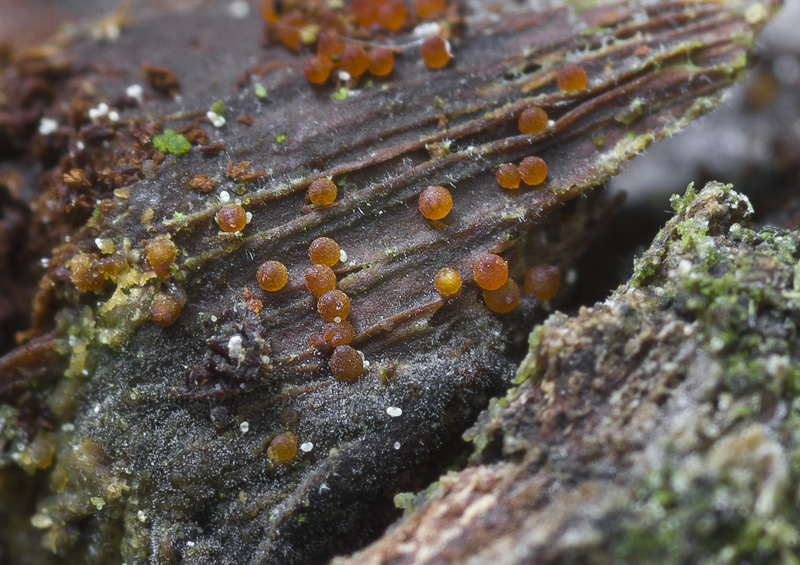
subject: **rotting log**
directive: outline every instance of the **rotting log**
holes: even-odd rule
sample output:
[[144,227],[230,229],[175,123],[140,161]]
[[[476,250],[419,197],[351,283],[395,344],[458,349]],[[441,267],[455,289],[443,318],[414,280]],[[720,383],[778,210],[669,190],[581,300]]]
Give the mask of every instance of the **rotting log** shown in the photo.
[[[504,5],[489,13],[479,5],[448,11],[439,29],[451,29],[454,59],[443,71],[428,71],[418,59],[418,41],[412,31],[366,37],[397,48],[396,67],[387,79],[312,86],[302,76],[304,57],[274,45],[261,49],[262,23],[200,13],[129,22],[115,42],[78,38],[32,58],[20,58],[3,70],[6,111],[0,115],[0,147],[17,168],[34,158],[45,170],[25,204],[32,211],[24,244],[49,257],[33,305],[33,326],[20,339],[36,339],[0,360],[0,392],[3,396],[0,495],[27,501],[1,517],[7,554],[16,560],[24,553],[41,562],[313,563],[362,546],[394,518],[393,494],[420,486],[448,461],[448,449],[489,400],[509,387],[523,331],[546,310],[530,296],[508,315],[490,313],[470,277],[476,257],[494,251],[508,260],[512,278],[519,281],[530,263],[558,264],[565,273],[609,207],[595,188],[644,148],[719,103],[726,87],[741,77],[754,36],[776,4],[675,2],[644,6],[621,3],[592,9],[543,8],[535,13]],[[347,253],[335,269],[338,288],[350,296],[355,346],[370,364],[356,382],[338,382],[330,372],[315,300],[302,285],[311,240],[331,236]],[[496,185],[495,168],[535,154],[547,162],[548,179],[540,186],[509,191]],[[454,210],[442,221],[425,220],[417,210],[417,197],[427,185],[447,185],[453,194]],[[275,294],[260,291],[255,273],[264,260],[278,260],[288,267],[289,284]],[[553,123],[538,135],[520,135],[515,122],[524,107],[544,107]],[[215,219],[222,207],[238,201],[251,216],[241,233],[222,233]],[[309,205],[306,188],[319,177],[333,177],[340,193],[332,207]],[[457,268],[465,282],[460,295],[444,300],[431,283],[443,266]],[[554,82],[565,64],[580,65],[589,76],[587,89],[564,93]],[[178,251],[166,270],[159,274],[147,246],[168,239]],[[296,454],[286,462],[274,441],[294,437]],[[42,350],[38,367],[27,352]]]
[[570,317],[556,313],[531,333],[530,350],[517,375],[518,386],[496,401],[466,435],[476,444],[471,467],[445,476],[420,496],[403,495],[397,501],[411,512],[376,543],[354,557],[335,560],[336,565],[378,563],[631,563],[792,562],[798,558],[798,463],[800,456],[800,359],[796,341],[800,328],[799,231],[751,225],[752,205],[728,186],[710,182],[701,192],[673,198],[676,213],[637,262],[634,277],[605,300]]

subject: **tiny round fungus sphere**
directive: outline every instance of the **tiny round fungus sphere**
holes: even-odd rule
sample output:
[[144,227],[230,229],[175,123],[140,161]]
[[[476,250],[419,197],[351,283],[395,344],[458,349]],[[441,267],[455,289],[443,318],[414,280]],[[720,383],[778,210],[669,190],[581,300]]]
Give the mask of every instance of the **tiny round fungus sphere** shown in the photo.
[[377,2],[374,0],[352,0],[350,4],[350,11],[358,24],[363,27],[368,27],[377,22]]
[[326,265],[332,268],[340,259],[340,248],[337,242],[330,238],[326,237],[315,238],[309,246],[308,254],[312,264],[317,264]]
[[530,186],[535,186],[543,183],[547,176],[547,167],[545,161],[538,157],[527,157],[519,164],[519,170],[523,181]]
[[456,270],[450,267],[446,267],[439,270],[434,277],[434,287],[444,298],[458,294],[461,288],[461,280],[460,276]]
[[578,92],[584,90],[588,84],[588,77],[586,72],[582,67],[575,65],[569,65],[559,70],[557,77],[557,84],[559,89],[565,92]]
[[518,128],[521,133],[530,135],[534,135],[542,132],[546,130],[549,122],[549,118],[546,112],[541,107],[532,107],[524,110],[521,114],[518,120]]
[[477,259],[473,266],[473,277],[476,284],[485,290],[494,290],[498,289],[504,285],[508,279],[508,267],[507,262],[498,255],[494,254],[485,254]]
[[377,18],[380,25],[392,31],[399,31],[402,27],[405,21],[407,12],[404,0],[389,0],[377,6]]
[[331,322],[327,323],[323,326],[321,334],[324,341],[330,346],[334,348],[343,345],[349,345],[352,341],[354,337],[354,330],[352,325],[347,320],[343,320],[339,323]]
[[301,414],[297,409],[290,407],[286,407],[281,413],[279,417],[280,422],[283,426],[288,428],[292,428],[299,423]]
[[318,300],[317,309],[321,317],[328,322],[340,322],[346,319],[350,311],[350,299],[345,293],[338,289],[328,291],[321,295]]
[[547,265],[534,265],[526,274],[523,285],[525,291],[528,295],[532,295],[542,301],[549,300],[555,296],[560,287],[560,271],[557,266]]
[[296,435],[291,430],[277,435],[271,440],[267,450],[267,454],[270,460],[275,464],[281,464],[289,462],[296,456],[298,447],[298,440]]
[[308,81],[314,84],[324,84],[330,76],[332,68],[332,64],[330,60],[319,55],[315,55],[306,59],[303,66],[304,75]]
[[497,289],[493,290],[483,290],[483,297],[488,308],[494,312],[502,314],[509,312],[516,308],[519,303],[521,297],[519,286],[512,279],[508,279],[504,285]]
[[421,55],[424,62],[429,68],[435,69],[439,69],[447,65],[452,57],[449,42],[441,37],[435,35],[430,37],[422,44],[421,51]]
[[309,291],[315,295],[320,296],[334,289],[336,284],[336,277],[332,270],[329,266],[322,264],[315,264],[305,270],[304,275],[305,284]]
[[144,253],[145,258],[150,267],[158,277],[163,278],[170,274],[172,265],[177,255],[177,248],[173,242],[167,237],[161,236],[151,241],[145,246]]
[[331,60],[335,57],[338,57],[344,50],[344,44],[337,38],[330,35],[324,34],[319,37],[317,45],[317,55],[326,59]]
[[159,293],[154,299],[150,307],[150,319],[159,326],[166,327],[173,325],[177,320],[180,315],[183,305],[179,299],[171,294],[163,293]]
[[301,44],[301,35],[300,30],[307,24],[299,11],[296,10],[279,16],[276,25],[276,35],[278,40],[287,48],[293,51],[297,51]]
[[97,261],[92,255],[81,253],[71,259],[67,264],[70,274],[70,279],[81,292],[85,292],[97,289],[102,286],[106,279],[100,270]]
[[414,0],[414,9],[418,17],[422,19],[432,19],[443,15],[446,9],[446,0]]
[[507,162],[499,167],[496,173],[496,178],[497,182],[501,187],[509,189],[516,189],[519,187],[521,180],[521,175],[517,166]]
[[393,69],[394,63],[394,56],[391,50],[381,47],[373,47],[368,54],[369,64],[369,70],[371,74],[380,77],[390,74]]
[[337,194],[337,188],[334,182],[330,179],[326,177],[322,177],[313,181],[309,187],[308,192],[308,196],[312,204],[325,206],[331,204],[335,201]]
[[217,212],[215,219],[220,229],[224,232],[238,232],[243,230],[247,224],[247,214],[245,210],[241,205],[235,204],[225,204]]
[[345,382],[352,382],[359,378],[364,372],[363,360],[360,354],[355,349],[348,345],[343,345],[336,347],[329,361],[329,365],[336,379]]
[[426,219],[433,220],[440,220],[447,216],[451,210],[453,205],[452,195],[448,189],[440,186],[429,186],[419,195],[418,206],[419,210]]
[[282,263],[273,260],[269,260],[260,265],[257,271],[256,277],[259,285],[265,291],[273,292],[281,290],[288,283],[288,272],[286,267]]
[[366,53],[362,47],[355,45],[349,45],[344,50],[340,57],[339,63],[342,70],[346,72],[352,77],[359,77],[369,68],[369,59]]

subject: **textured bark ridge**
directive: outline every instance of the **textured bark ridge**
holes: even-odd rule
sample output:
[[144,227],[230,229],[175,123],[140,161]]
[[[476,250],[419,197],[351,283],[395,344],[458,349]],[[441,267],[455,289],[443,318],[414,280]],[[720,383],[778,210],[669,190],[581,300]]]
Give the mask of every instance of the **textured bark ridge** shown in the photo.
[[[21,206],[34,210],[22,242],[39,254],[53,244],[24,343],[0,360],[0,484],[2,547],[15,562],[134,563],[311,563],[364,545],[394,517],[393,494],[422,485],[428,465],[442,465],[441,448],[459,437],[489,399],[507,389],[515,370],[513,351],[523,328],[543,313],[542,305],[527,297],[510,315],[491,314],[470,279],[473,260],[486,252],[502,253],[517,281],[531,262],[569,266],[607,210],[600,193],[570,201],[618,171],[639,151],[719,103],[723,89],[741,76],[754,34],[776,6],[763,3],[672,3],[644,7],[622,3],[586,10],[569,7],[531,12],[464,6],[463,32],[453,40],[454,62],[437,73],[423,67],[412,32],[384,40],[398,47],[397,65],[389,79],[315,88],[302,77],[303,58],[275,46],[260,48],[261,23],[201,15],[177,15],[129,25],[114,43],[78,39],[42,60],[19,60],[4,70],[8,112],[0,116],[0,142],[19,168],[34,157],[45,167],[38,196],[20,193]],[[355,383],[337,382],[328,367],[329,351],[312,346],[324,325],[303,282],[309,242],[323,234],[338,241],[348,258],[336,266],[337,284],[351,299],[355,342],[369,366]],[[510,191],[495,184],[495,167],[533,154],[545,159],[549,173],[543,185]],[[451,188],[455,209],[442,221],[425,220],[416,209],[419,192],[433,183]],[[264,260],[279,260],[288,267],[289,285],[277,293],[260,292],[254,273]],[[433,275],[445,265],[458,269],[466,283],[460,295],[444,301],[432,287]],[[515,123],[521,111],[532,104],[546,109],[553,122],[544,133],[520,135]],[[240,202],[250,216],[241,233],[221,233],[214,218],[226,203]],[[340,195],[331,207],[309,205],[305,189],[321,175],[334,178]],[[556,73],[567,64],[580,65],[589,76],[588,88],[571,94],[555,87]],[[291,431],[301,448],[291,460],[279,463],[272,440]],[[176,258],[160,269],[147,253],[154,241],[174,245]],[[169,328],[151,323],[176,311],[181,314]]]
[[[753,228],[745,222],[753,210],[746,198],[720,183],[711,183],[697,195],[691,187],[685,196],[672,201],[677,213],[637,263],[634,277],[607,300],[570,317],[556,313],[531,333],[531,351],[518,372],[519,386],[489,408],[468,435],[477,445],[471,468],[446,476],[428,490],[427,501],[377,543],[355,557],[335,563],[479,563],[562,562],[597,563],[762,562],[793,561],[800,552],[796,530],[800,419],[800,351],[796,345],[800,322],[799,231]],[[397,501],[413,506],[414,497],[402,497]]]

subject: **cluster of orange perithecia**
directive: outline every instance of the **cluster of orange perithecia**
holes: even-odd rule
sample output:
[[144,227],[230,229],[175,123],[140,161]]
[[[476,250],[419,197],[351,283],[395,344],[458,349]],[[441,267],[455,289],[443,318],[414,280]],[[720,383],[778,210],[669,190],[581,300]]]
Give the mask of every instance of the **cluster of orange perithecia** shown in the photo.
[[[494,254],[486,254],[478,258],[473,265],[473,280],[482,290],[484,301],[489,309],[498,313],[506,313],[515,309],[519,303],[521,295],[519,286],[509,275],[507,262],[498,255]],[[525,277],[523,285],[526,293],[533,296],[542,301],[550,300],[557,292],[560,286],[560,271],[557,266],[543,265],[537,265],[530,268]]]
[[[309,247],[308,252],[312,265],[304,271],[304,285],[317,298],[317,312],[325,322],[319,335],[309,342],[314,346],[324,350],[333,350],[328,364],[337,380],[347,382],[354,381],[364,373],[364,363],[362,355],[350,346],[355,334],[352,324],[347,319],[350,313],[351,303],[347,294],[336,288],[336,276],[332,269],[344,256],[337,242],[327,237],[321,237],[314,240]],[[269,292],[277,292],[284,288],[288,282],[288,272],[284,264],[274,260],[268,260],[258,268],[256,275],[257,282],[262,289]]]
[[[512,311],[518,306],[521,296],[519,285],[509,277],[508,263],[497,254],[488,253],[478,257],[473,264],[472,272],[473,280],[482,291],[484,301],[488,308],[494,312],[504,314]],[[555,296],[560,286],[560,271],[558,267],[549,265],[537,265],[530,268],[524,279],[523,288],[528,295],[534,296],[541,301],[547,301]],[[434,287],[443,298],[451,298],[459,295],[461,290],[461,279],[459,273],[451,267],[444,267],[438,271],[434,279]]]
[[303,68],[306,79],[313,84],[323,84],[327,82],[333,70],[337,68],[351,78],[357,78],[369,71],[372,75],[380,77],[389,75],[394,67],[394,54],[390,49],[379,46],[371,46],[367,52],[361,45],[345,45],[337,38],[327,35],[322,35],[318,42],[317,54],[306,59]]
[[451,2],[447,0],[413,0],[413,12],[409,12],[406,0],[350,0],[346,2],[330,2],[319,0],[261,0],[260,10],[262,18],[267,24],[267,33],[270,38],[278,41],[291,50],[298,50],[303,43],[313,42],[319,32],[341,36],[365,35],[365,32],[385,30],[396,32],[424,21],[431,21],[444,17]]
[[[145,244],[144,253],[146,268],[154,273],[162,283],[166,283],[171,276],[173,267],[179,250],[168,236],[159,236]],[[159,291],[151,304],[150,311],[150,319],[159,326],[166,327],[176,322],[186,301],[186,293],[175,284],[165,286],[166,290]]]
[[[480,256],[473,265],[472,273],[473,279],[477,286],[482,289],[484,301],[491,310],[498,313],[507,313],[516,308],[519,303],[521,296],[518,284],[509,278],[508,263],[498,255],[490,253]],[[560,270],[554,266],[539,265],[530,269],[525,278],[524,287],[527,294],[532,295],[543,301],[548,300],[555,295],[560,285]],[[423,190],[418,199],[418,208],[423,217],[429,220],[442,220],[449,214],[453,206],[453,200],[450,191],[443,187],[434,185]],[[462,282],[459,272],[451,267],[443,267],[436,274],[433,281],[435,290],[444,298],[448,299],[458,296],[461,291]],[[540,184],[546,175],[546,167],[540,158],[530,157],[522,161],[519,170],[511,164],[517,177],[515,188],[519,185],[520,169],[525,175],[525,181],[529,184]],[[540,163],[544,168],[543,172],[537,169]]]
[[325,322],[319,336],[313,340],[314,345],[323,348],[333,348],[329,361],[329,366],[336,379],[345,382],[356,381],[364,373],[364,361],[362,355],[350,345],[355,333],[352,325],[347,319],[350,313],[351,305],[350,299],[346,293],[336,288],[336,276],[332,269],[342,258],[342,253],[338,243],[328,237],[321,237],[314,240],[309,247],[309,257],[313,265],[305,270],[304,276],[306,287],[317,299],[317,310],[320,316]]
[[[394,32],[409,28],[422,22],[448,17],[450,3],[446,0],[413,0],[413,11],[409,11],[406,0],[354,0],[340,5],[318,0],[285,0],[279,3],[274,0],[261,0],[261,14],[267,25],[268,37],[296,53],[305,45],[317,44],[317,53],[305,60],[303,67],[304,75],[309,82],[320,85],[326,83],[335,69],[341,70],[339,77],[356,79],[368,71],[374,76],[381,77],[389,75],[393,70],[395,52],[402,52],[402,48],[391,49],[368,41],[374,33],[383,30]],[[435,69],[445,67],[452,57],[448,40],[450,27],[446,22],[440,29],[442,36],[436,35],[428,38],[421,47],[420,54],[427,67]]]
[[500,166],[496,173],[496,178],[497,182],[501,187],[509,189],[517,189],[522,181],[531,186],[536,186],[543,183],[547,176],[547,164],[539,157],[532,156],[526,158],[517,166],[511,163],[507,163]]
[[[158,325],[166,327],[176,322],[186,301],[186,293],[178,286],[170,282],[174,265],[178,254],[178,249],[168,236],[158,236],[145,244],[143,252],[144,264],[142,270],[152,272],[157,277],[160,288],[152,300],[149,311],[150,319]],[[99,257],[92,253],[79,253],[70,259],[67,265],[71,281],[80,292],[99,291],[108,280],[117,282],[121,276],[131,270],[131,265],[123,255],[115,254]]]

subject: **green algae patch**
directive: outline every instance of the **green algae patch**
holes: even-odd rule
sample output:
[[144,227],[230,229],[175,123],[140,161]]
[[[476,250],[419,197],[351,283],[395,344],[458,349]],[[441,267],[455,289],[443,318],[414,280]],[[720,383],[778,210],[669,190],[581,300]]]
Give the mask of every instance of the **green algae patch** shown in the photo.
[[191,145],[184,135],[178,133],[170,129],[165,129],[163,133],[156,135],[153,139],[153,144],[156,149],[167,154],[182,155],[187,153],[191,150]]

